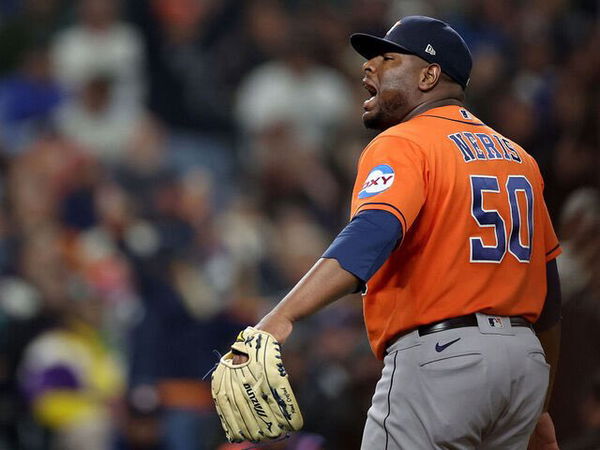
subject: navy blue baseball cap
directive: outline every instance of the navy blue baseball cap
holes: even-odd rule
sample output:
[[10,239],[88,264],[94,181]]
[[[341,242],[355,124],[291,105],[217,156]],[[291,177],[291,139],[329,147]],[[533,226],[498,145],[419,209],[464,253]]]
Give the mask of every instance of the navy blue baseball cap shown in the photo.
[[472,64],[472,57],[467,45],[460,35],[446,23],[440,20],[424,16],[408,16],[398,21],[387,33],[384,38],[362,33],[353,34],[350,39],[351,44],[358,53],[367,59],[389,52],[412,54],[417,56],[430,63],[437,63],[443,71],[464,88],[466,87],[469,81]]

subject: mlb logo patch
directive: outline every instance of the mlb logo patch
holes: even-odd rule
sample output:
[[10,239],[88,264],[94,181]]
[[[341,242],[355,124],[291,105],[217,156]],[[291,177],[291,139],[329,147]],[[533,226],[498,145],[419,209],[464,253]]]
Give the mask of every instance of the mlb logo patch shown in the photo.
[[488,317],[488,322],[490,326],[490,327],[497,328],[504,328],[503,319],[500,317]]
[[470,120],[472,118],[468,112],[469,111],[463,110],[465,109],[460,109],[459,111],[463,118],[466,119]]

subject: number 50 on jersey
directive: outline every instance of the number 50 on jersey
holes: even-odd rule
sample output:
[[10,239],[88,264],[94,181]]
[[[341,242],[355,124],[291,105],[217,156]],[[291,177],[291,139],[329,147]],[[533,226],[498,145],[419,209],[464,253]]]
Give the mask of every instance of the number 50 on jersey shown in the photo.
[[[496,176],[470,175],[472,201],[471,206],[471,214],[479,226],[483,228],[493,228],[496,240],[496,245],[485,245],[482,236],[474,236],[470,237],[471,262],[484,263],[500,263],[508,252],[520,262],[525,263],[530,262],[534,226],[533,222],[534,196],[531,184],[525,176],[519,175],[508,176],[505,186],[501,186]],[[485,209],[483,204],[495,204],[505,198],[501,190],[504,190],[507,194],[510,218],[503,217],[498,209]],[[521,192],[525,202],[519,202],[518,196]],[[510,229],[507,229],[507,223],[511,223]],[[524,203],[524,210],[520,210]],[[495,202],[494,197],[498,198]]]

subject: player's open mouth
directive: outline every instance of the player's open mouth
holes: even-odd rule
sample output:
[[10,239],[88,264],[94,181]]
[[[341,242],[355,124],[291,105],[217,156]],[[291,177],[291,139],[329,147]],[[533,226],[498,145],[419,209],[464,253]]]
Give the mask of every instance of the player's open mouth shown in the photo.
[[371,97],[366,100],[363,104],[363,108],[366,110],[370,110],[371,109],[375,106],[377,94],[378,93],[377,88],[367,79],[365,78],[361,81],[363,81],[363,86],[371,96]]

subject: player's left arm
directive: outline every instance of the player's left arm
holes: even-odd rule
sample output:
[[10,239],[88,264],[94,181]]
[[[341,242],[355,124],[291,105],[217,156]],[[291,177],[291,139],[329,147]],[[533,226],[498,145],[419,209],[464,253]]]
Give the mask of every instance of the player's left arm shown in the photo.
[[321,258],[280,302],[277,306],[258,323],[255,328],[266,331],[273,335],[280,343],[284,342],[292,331],[294,322],[311,314],[343,296],[355,291],[359,285],[359,280],[353,275],[342,268],[337,260]]
[[360,290],[370,278],[384,263],[403,236],[401,222],[390,212],[378,210],[366,210],[359,213],[341,232],[326,251],[323,256],[269,314],[262,319],[256,327],[272,334],[282,343],[292,331],[293,323],[313,313],[343,296]]

